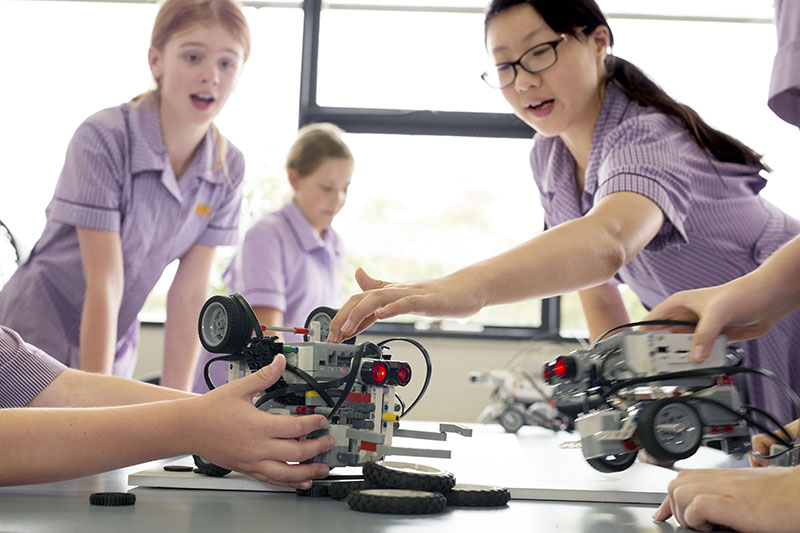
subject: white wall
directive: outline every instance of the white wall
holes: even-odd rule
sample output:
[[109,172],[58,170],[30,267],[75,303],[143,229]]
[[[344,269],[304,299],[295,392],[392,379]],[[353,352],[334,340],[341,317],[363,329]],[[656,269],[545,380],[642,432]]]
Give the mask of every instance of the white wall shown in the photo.
[[[417,339],[429,352],[433,365],[431,382],[425,396],[409,415],[408,419],[444,421],[474,422],[484,407],[488,404],[491,391],[489,387],[472,385],[468,379],[468,372],[504,368],[513,358],[535,376],[539,375],[542,362],[575,349],[578,345],[539,342],[480,340],[458,340],[434,338]],[[160,370],[163,353],[163,327],[147,325],[142,327],[139,359],[134,374],[137,378]],[[412,367],[412,384],[402,390],[401,395],[408,406],[414,400],[424,380],[425,365],[424,360],[415,347],[407,343],[390,343],[393,359],[408,361]],[[384,338],[364,335],[358,338],[359,342],[368,341],[378,342]]]

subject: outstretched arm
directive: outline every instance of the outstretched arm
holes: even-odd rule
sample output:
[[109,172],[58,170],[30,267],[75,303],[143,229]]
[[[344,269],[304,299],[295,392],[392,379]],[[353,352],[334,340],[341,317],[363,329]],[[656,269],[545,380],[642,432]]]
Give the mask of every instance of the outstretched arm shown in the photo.
[[485,306],[549,296],[596,286],[606,282],[622,266],[634,257],[651,241],[663,224],[664,216],[659,207],[646,197],[630,192],[618,192],[605,197],[585,216],[560,225],[543,233],[513,249],[440,278],[400,283],[389,283],[372,279],[361,270],[356,276],[364,292],[350,298],[332,321],[329,340],[335,343],[352,336],[378,320],[409,313],[431,316],[470,316]]
[[[279,378],[285,367],[285,359],[279,355],[272,364],[253,374],[201,396],[173,391],[158,391],[148,385],[131,383],[121,395],[109,394],[109,401],[115,403],[129,399],[127,395],[139,391],[154,402],[128,406],[83,408],[30,408],[0,409],[0,485],[39,483],[73,478],[162,458],[185,454],[197,454],[220,466],[241,472],[263,481],[278,485],[309,488],[311,479],[327,476],[328,466],[320,464],[286,464],[308,459],[333,447],[333,438],[329,436],[311,440],[295,440],[327,425],[327,419],[317,415],[298,417],[269,414],[258,410],[251,401],[255,393],[268,387]],[[69,393],[64,385],[86,385],[107,392],[105,380],[124,381],[102,376],[87,376],[72,372],[58,377],[30,405],[47,405]],[[168,399],[169,395],[186,395],[182,398]],[[70,383],[58,382],[65,377]]]

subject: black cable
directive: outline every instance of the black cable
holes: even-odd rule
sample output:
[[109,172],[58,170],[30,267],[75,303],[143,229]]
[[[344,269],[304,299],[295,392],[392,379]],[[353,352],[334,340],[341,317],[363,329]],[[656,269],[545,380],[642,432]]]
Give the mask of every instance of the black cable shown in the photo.
[[778,436],[765,426],[761,424],[754,419],[743,414],[716,400],[710,398],[697,396],[690,394],[683,397],[693,401],[698,401],[710,403],[746,421],[749,427],[755,427],[771,437],[783,445],[789,447],[793,447],[794,445],[791,438],[787,441]]
[[302,370],[293,365],[289,365],[287,364],[285,369],[307,382],[311,388],[313,390],[319,394],[329,407],[334,405],[333,399],[331,397],[325,390],[317,380]]
[[796,439],[791,436],[785,428],[775,417],[765,410],[753,405],[743,404],[741,407],[749,411],[754,411],[769,419],[772,423],[784,433],[789,440],[793,441]]
[[732,367],[712,367],[687,371],[683,371],[660,374],[659,375],[628,379],[613,386],[602,395],[604,399],[620,390],[635,385],[643,383],[648,383],[656,381],[668,381],[692,377],[712,377],[720,375],[729,376],[742,373],[748,373],[759,374],[772,380],[783,390],[793,403],[796,413],[800,413],[800,397],[787,385],[772,372],[764,369],[739,366]]
[[[268,401],[272,399],[299,392],[305,392],[316,389],[307,384],[305,385],[299,384],[285,387],[268,392],[258,399],[255,406],[259,407]],[[350,376],[349,375],[329,381],[320,382],[316,382],[317,386],[322,389],[328,389],[337,387],[343,383]],[[331,398],[331,405],[333,402]]]
[[210,391],[215,389],[216,387],[213,383],[210,378],[209,372],[209,368],[212,363],[219,361],[237,361],[243,359],[238,355],[225,355],[221,356],[215,357],[207,361],[204,367],[204,379],[206,384]]
[[595,340],[590,348],[595,346],[600,341],[608,335],[613,332],[621,329],[625,329],[644,325],[663,326],[669,326],[696,327],[696,323],[694,322],[671,320],[647,320],[643,321],[639,321],[625,324],[614,327],[606,331]]
[[357,376],[360,370],[361,359],[365,351],[369,348],[374,351],[376,351],[375,355],[379,357],[382,355],[382,350],[372,342],[367,342],[359,345],[351,362],[351,369],[346,378],[347,380],[343,392],[327,417],[330,421],[346,399],[353,387]]
[[401,406],[401,413],[400,417],[401,417],[405,414],[406,408],[405,404],[400,396],[396,393],[395,392],[395,397],[400,404]]
[[425,348],[417,341],[409,338],[390,338],[379,342],[377,346],[382,347],[390,342],[399,341],[407,342],[417,347],[422,354],[426,362],[426,377],[422,389],[414,401],[407,410],[404,411],[401,417],[411,411],[421,399],[427,389],[430,382],[432,371],[432,366],[429,354]]

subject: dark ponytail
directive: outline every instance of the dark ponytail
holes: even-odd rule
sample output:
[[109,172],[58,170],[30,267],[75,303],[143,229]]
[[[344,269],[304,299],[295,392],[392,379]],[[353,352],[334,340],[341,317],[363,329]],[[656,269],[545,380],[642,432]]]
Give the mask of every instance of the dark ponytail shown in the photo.
[[[671,117],[685,127],[700,148],[709,152],[719,161],[755,166],[763,170],[770,170],[758,153],[733,137],[710,126],[690,107],[680,103],[672,98],[633,64],[621,58],[609,55],[606,59],[605,65],[607,74],[606,81],[619,87],[628,97],[644,106],[649,106]],[[534,8],[554,32],[576,36],[580,28],[585,36],[591,35],[598,26],[609,26],[604,16],[594,0],[492,0],[485,14],[485,29],[497,14],[515,5],[527,4]],[[610,45],[613,45],[613,35],[609,27]]]

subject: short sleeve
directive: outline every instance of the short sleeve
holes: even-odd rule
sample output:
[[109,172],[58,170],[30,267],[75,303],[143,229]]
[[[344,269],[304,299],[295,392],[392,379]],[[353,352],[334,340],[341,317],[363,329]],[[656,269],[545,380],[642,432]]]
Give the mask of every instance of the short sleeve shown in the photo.
[[218,207],[214,210],[214,214],[202,236],[198,239],[198,244],[209,246],[216,246],[233,245],[237,243],[239,238],[239,221],[242,197],[242,187],[244,175],[244,157],[238,149],[231,144],[227,154],[226,163],[229,175],[225,177],[224,193]]
[[7,408],[24,407],[55,379],[66,367],[39,349],[24,342],[16,332],[0,325],[0,408]]
[[691,199],[691,180],[687,169],[691,168],[685,157],[686,152],[694,153],[698,150],[686,133],[665,116],[653,114],[630,119],[625,121],[606,137],[602,150],[602,157],[598,172],[598,183],[594,198],[595,204],[604,197],[617,192],[632,192],[646,197],[658,205],[664,214],[666,220],[659,232],[647,246],[647,250],[656,251],[671,245],[684,243],[688,241],[684,223],[687,217]]
[[[68,147],[65,162],[56,189],[54,197],[47,209],[48,220],[64,224],[99,230],[120,232],[121,223],[120,206],[125,175],[124,138],[124,120],[119,110],[105,110],[91,117],[78,128]],[[110,126],[109,123],[118,121],[121,127]]]
[[800,3],[796,0],[776,0],[775,4],[776,12],[776,26],[778,42],[778,48],[773,64],[768,104],[771,109],[782,119],[791,124],[800,127],[800,67],[800,7]]
[[229,288],[241,293],[253,307],[269,307],[285,313],[287,306],[286,286],[288,286],[284,252],[279,228],[267,216],[249,229],[236,256],[230,266],[227,275]]

